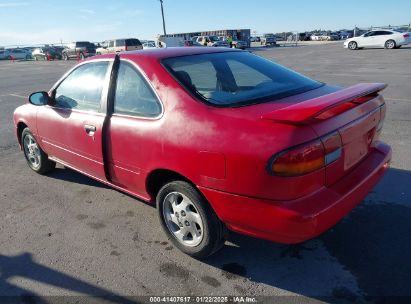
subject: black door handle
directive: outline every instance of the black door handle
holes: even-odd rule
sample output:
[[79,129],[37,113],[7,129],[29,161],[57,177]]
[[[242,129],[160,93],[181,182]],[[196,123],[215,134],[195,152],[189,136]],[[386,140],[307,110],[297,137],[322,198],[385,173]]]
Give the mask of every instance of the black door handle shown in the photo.
[[95,131],[96,131],[96,127],[92,125],[86,125],[88,124],[84,125],[84,128],[87,134],[91,136],[94,135]]

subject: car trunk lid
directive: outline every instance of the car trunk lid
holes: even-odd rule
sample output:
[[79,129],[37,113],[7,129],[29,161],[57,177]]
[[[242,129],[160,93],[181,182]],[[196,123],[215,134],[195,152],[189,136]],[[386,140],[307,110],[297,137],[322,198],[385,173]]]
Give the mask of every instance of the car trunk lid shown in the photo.
[[357,164],[368,155],[378,137],[385,114],[385,104],[383,98],[377,93],[387,86],[384,84],[377,83],[373,84],[360,84],[328,94],[313,98],[262,114],[261,118],[265,120],[270,120],[281,123],[296,125],[309,125],[321,139],[326,150],[328,135],[333,135],[337,132],[340,138],[341,144],[341,150],[336,158],[326,165],[326,185],[331,185],[337,181],[346,174]]

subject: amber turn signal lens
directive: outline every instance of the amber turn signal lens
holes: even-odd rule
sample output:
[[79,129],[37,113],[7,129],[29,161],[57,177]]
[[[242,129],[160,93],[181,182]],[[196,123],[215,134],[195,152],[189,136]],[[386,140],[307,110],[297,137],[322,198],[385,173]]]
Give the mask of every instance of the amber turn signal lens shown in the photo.
[[282,176],[294,176],[306,174],[312,172],[321,168],[325,166],[324,150],[323,146],[320,140],[285,151],[276,156],[273,160],[271,164],[271,170],[272,174]]

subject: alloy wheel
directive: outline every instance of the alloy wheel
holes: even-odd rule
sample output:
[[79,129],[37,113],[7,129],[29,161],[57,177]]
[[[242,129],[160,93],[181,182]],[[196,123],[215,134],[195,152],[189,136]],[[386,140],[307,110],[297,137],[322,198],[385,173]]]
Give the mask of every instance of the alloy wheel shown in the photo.
[[164,199],[163,216],[167,227],[171,234],[181,243],[186,246],[193,247],[201,243],[203,236],[203,221],[199,212],[191,200],[183,194],[179,192],[170,192]]
[[41,156],[39,147],[36,141],[32,135],[29,134],[24,137],[24,151],[27,158],[30,163],[33,167],[35,169],[37,169],[41,164]]

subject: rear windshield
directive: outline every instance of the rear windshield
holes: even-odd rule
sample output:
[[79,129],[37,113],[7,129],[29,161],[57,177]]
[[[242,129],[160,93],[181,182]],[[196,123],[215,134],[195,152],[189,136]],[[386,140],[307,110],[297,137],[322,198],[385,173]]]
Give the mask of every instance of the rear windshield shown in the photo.
[[140,41],[137,39],[126,39],[125,42],[126,42],[126,46],[138,46],[142,45]]
[[87,47],[91,46],[91,43],[89,42],[76,42],[76,46],[79,47]]
[[168,71],[189,91],[203,100],[214,105],[226,107],[241,106],[270,101],[305,92],[319,87],[323,85],[322,83],[315,81],[263,58],[247,52],[223,52],[218,53],[184,56],[164,59],[162,62]]

